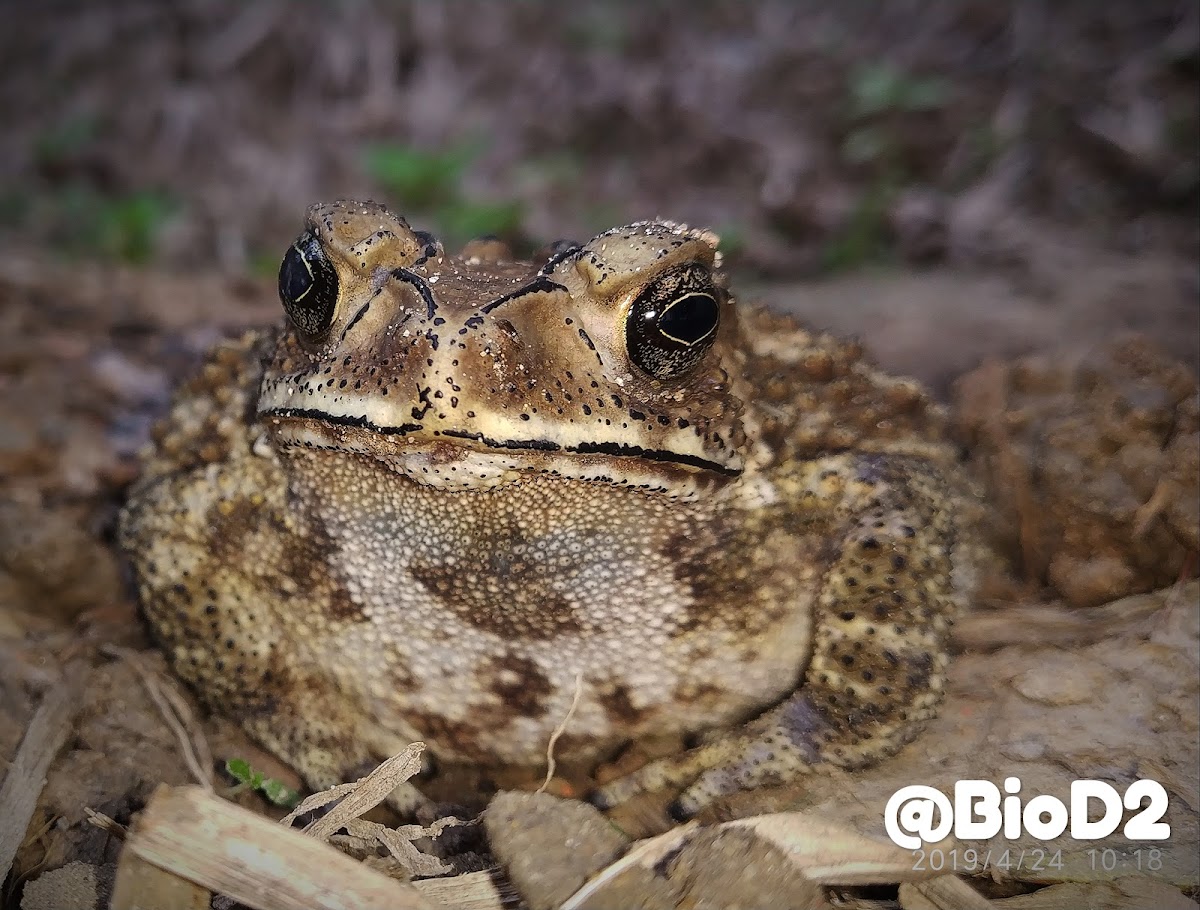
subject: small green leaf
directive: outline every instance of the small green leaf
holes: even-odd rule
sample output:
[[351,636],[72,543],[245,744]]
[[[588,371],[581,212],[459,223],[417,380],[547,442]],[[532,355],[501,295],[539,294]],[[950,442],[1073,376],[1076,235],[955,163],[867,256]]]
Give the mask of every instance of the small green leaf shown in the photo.
[[485,236],[510,237],[517,233],[523,216],[523,209],[519,202],[511,201],[488,203],[474,203],[460,200],[439,210],[436,216],[450,237],[460,241]]
[[936,110],[946,105],[950,93],[948,83],[941,79],[931,77],[910,80],[906,85],[900,99],[901,105],[906,111],[921,111]]
[[261,791],[272,804],[286,808],[291,808],[298,804],[300,797],[299,792],[286,786],[274,779],[267,779],[261,786]]
[[266,279],[275,279],[280,269],[281,254],[273,251],[259,250],[252,253],[249,257],[247,268],[252,275]]
[[66,117],[37,137],[34,143],[34,152],[39,161],[45,164],[55,164],[81,152],[96,139],[99,129],[99,120],[94,114],[80,114]]
[[867,263],[885,259],[888,247],[886,214],[895,192],[893,184],[886,180],[881,179],[865,191],[859,200],[848,223],[831,237],[822,251],[822,266],[826,272],[833,273],[859,267]]
[[366,171],[399,200],[399,204],[406,210],[425,211],[458,198],[462,179],[466,170],[480,152],[478,145],[472,142],[463,142],[453,146],[433,151],[387,144],[372,145],[365,150],[363,160]]
[[899,93],[900,73],[891,65],[884,63],[872,63],[860,66],[851,75],[850,90],[853,113],[858,117],[872,116],[894,108]]
[[263,772],[254,769],[243,759],[228,759],[225,765],[226,771],[241,783],[260,793],[272,803],[287,808],[293,807],[301,801],[299,792],[286,786],[273,778],[267,778]]
[[863,126],[853,130],[843,139],[842,156],[846,162],[857,165],[868,164],[882,159],[890,149],[891,143],[884,131],[873,126]]
[[99,209],[98,227],[101,247],[116,257],[130,262],[139,263],[147,261],[153,252],[162,225],[174,209],[174,204],[169,198],[159,193],[142,191],[110,200]]
[[937,110],[947,103],[951,88],[946,80],[935,77],[917,77],[886,63],[871,63],[859,67],[851,73],[849,89],[852,115],[856,118],[870,117],[889,112],[907,112]]
[[720,239],[719,248],[724,255],[732,257],[738,256],[746,248],[746,241],[745,230],[739,225],[733,222],[725,222],[713,228]]
[[252,771],[247,761],[243,759],[230,759],[226,761],[225,768],[230,775],[240,782],[248,784],[251,782]]

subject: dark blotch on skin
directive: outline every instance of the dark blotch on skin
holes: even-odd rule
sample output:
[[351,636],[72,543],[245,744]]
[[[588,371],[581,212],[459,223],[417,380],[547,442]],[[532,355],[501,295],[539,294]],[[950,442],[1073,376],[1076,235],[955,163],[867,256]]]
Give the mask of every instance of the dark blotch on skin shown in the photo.
[[[327,618],[343,622],[363,622],[366,618],[360,605],[354,603],[347,591],[331,579],[324,559],[334,548],[334,544],[318,520],[309,524],[309,536],[302,546],[294,545],[283,547],[280,561],[273,567],[280,579],[287,579],[293,586],[288,595],[324,605]],[[208,523],[213,530],[211,539],[221,547],[221,553],[214,554],[222,564],[235,563],[249,548],[248,539],[259,534],[282,535],[286,524],[279,515],[243,499],[234,501],[228,511],[215,506],[208,511]]]
[[497,583],[494,591],[481,586],[466,583],[459,568],[427,562],[414,562],[410,567],[411,576],[422,584],[430,594],[437,596],[447,611],[466,624],[496,635],[505,640],[547,640],[563,635],[578,634],[582,628],[574,607],[567,598],[552,587],[553,578],[545,577],[548,568],[509,552],[492,553],[488,575]]
[[551,683],[532,660],[509,652],[488,662],[483,669],[484,676],[490,676],[490,688],[500,699],[504,708],[516,716],[539,718],[545,715],[547,710],[546,700],[553,691]]
[[637,724],[643,717],[646,712],[635,707],[630,697],[629,688],[623,684],[617,684],[599,696],[599,700],[606,713],[616,726],[624,726]]

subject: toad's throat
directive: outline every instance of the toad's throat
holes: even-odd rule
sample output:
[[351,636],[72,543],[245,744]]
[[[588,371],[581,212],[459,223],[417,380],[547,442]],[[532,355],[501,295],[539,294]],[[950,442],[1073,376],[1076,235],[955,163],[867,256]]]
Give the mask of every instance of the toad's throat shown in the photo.
[[[741,467],[733,467],[692,454],[644,447],[609,441],[584,441],[566,444],[544,439],[496,439],[471,431],[448,429],[430,430],[420,423],[405,423],[393,426],[379,425],[362,416],[332,414],[316,409],[290,408],[272,408],[263,411],[260,416],[267,420],[300,421],[309,426],[314,424],[360,431],[384,437],[407,437],[426,441],[455,440],[476,451],[506,453],[531,452],[585,457],[595,456],[637,460],[715,474],[727,478],[737,478],[743,473]],[[296,443],[311,444],[313,440],[302,438],[304,434],[297,434]]]

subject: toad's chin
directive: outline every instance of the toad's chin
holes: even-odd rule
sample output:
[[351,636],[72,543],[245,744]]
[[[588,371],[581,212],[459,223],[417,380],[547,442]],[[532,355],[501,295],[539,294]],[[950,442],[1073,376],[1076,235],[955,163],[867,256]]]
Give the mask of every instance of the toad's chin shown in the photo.
[[626,487],[685,501],[702,498],[740,476],[741,471],[691,455],[604,441],[582,441],[570,446],[539,439],[490,439],[479,434],[449,429],[431,430],[415,425],[398,428],[378,428],[363,420],[335,420],[323,415],[280,409],[260,415],[278,449],[286,456],[299,451],[330,451],[371,458],[394,472],[420,484],[452,492],[496,488],[538,476]]

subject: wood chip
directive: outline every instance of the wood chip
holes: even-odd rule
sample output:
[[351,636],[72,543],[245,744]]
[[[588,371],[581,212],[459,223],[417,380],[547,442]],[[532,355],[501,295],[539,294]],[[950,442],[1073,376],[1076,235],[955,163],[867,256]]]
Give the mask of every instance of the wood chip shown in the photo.
[[414,887],[394,880],[344,855],[333,847],[206,793],[201,787],[160,787],[138,819],[124,848],[149,863],[216,892],[227,895],[257,910],[434,910],[434,906]]
[[[785,812],[757,816],[702,828],[694,822],[634,844],[625,855],[592,878],[562,906],[562,910],[575,910],[602,893],[632,867],[653,868],[666,857],[676,852],[690,839],[703,832],[746,829],[783,853],[805,879],[824,886],[878,884],[919,881],[937,875],[929,871],[915,871],[912,852],[859,834],[851,828],[800,812]],[[950,838],[929,848],[949,850],[956,846]],[[964,905],[958,910],[972,910],[973,905]]]
[[[721,827],[746,827],[783,851],[809,879],[824,885],[860,885],[915,881],[930,877],[936,873],[914,870],[913,851],[860,835],[851,828],[800,812],[787,812],[762,815],[727,823]],[[930,846],[928,850],[951,850],[955,844],[948,839]]]
[[503,910],[520,906],[520,898],[512,884],[502,877],[497,870],[468,873],[447,878],[425,880],[414,882],[414,887],[436,903],[455,910]]

